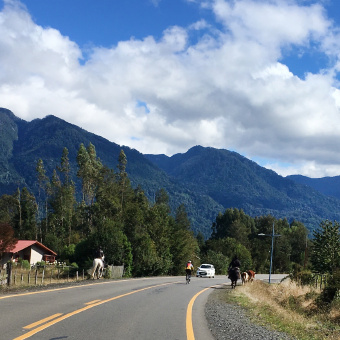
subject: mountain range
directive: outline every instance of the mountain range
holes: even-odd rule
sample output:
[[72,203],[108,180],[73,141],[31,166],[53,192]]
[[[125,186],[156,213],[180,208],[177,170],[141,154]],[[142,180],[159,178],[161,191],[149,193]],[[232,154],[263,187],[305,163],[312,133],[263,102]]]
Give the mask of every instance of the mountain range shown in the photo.
[[116,170],[120,150],[124,150],[128,161],[126,170],[133,186],[140,185],[152,204],[156,193],[161,188],[168,191],[172,212],[181,204],[185,205],[194,233],[202,232],[205,237],[210,237],[212,223],[218,214],[228,208],[243,209],[245,213],[253,217],[271,214],[277,218],[286,218],[290,221],[295,220],[303,222],[310,231],[316,228],[323,219],[340,220],[340,191],[334,183],[340,182],[340,176],[335,178],[313,179],[299,175],[283,177],[271,170],[266,169],[235,152],[208,147],[194,146],[185,153],[171,156],[143,154],[134,149],[111,142],[54,116],[48,116],[28,122],[17,117],[9,110],[0,107],[0,194],[11,194],[19,187],[27,186],[35,195],[38,190],[35,170],[38,159],[42,159],[49,177],[59,164],[64,147],[68,148],[72,177],[77,184],[76,174],[77,170],[76,158],[81,142],[87,147],[91,143],[95,146],[97,155],[106,166]]

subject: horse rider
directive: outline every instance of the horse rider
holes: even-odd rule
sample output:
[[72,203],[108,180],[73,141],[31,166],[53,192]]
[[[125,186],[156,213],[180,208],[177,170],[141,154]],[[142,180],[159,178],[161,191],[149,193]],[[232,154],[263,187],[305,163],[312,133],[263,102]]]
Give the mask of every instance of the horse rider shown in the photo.
[[96,251],[95,258],[99,258],[100,259],[104,262],[104,254],[101,246],[100,245]]
[[235,255],[229,265],[228,270],[228,278],[230,278],[230,272],[232,268],[238,268],[239,278],[240,280],[240,271],[241,263],[237,256],[238,255]]

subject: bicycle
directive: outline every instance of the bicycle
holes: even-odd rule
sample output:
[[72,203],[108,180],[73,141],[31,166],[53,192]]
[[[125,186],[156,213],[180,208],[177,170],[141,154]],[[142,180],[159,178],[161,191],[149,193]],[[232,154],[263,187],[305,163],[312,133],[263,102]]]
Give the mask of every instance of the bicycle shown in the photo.
[[186,284],[189,284],[191,279],[191,273],[186,272]]

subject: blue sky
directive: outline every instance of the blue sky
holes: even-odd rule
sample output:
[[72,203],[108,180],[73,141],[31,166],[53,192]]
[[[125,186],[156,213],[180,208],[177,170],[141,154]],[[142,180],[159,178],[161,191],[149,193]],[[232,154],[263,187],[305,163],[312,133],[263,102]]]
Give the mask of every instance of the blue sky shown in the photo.
[[127,145],[144,153],[163,153],[169,155],[185,152],[194,145],[211,146],[235,151],[282,175],[301,174],[312,177],[319,177],[340,175],[340,24],[340,2],[333,0],[318,1],[300,0],[98,0],[0,0],[0,107],[8,108],[19,117],[29,121],[52,114],[121,145]]

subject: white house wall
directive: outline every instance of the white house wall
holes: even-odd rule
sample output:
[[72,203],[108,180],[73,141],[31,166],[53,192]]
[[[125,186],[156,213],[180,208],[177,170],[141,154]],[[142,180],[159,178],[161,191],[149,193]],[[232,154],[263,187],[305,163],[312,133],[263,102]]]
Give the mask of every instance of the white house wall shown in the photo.
[[31,248],[30,264],[33,265],[37,263],[37,262],[41,262],[43,258],[44,252],[45,251],[35,245],[34,244]]

